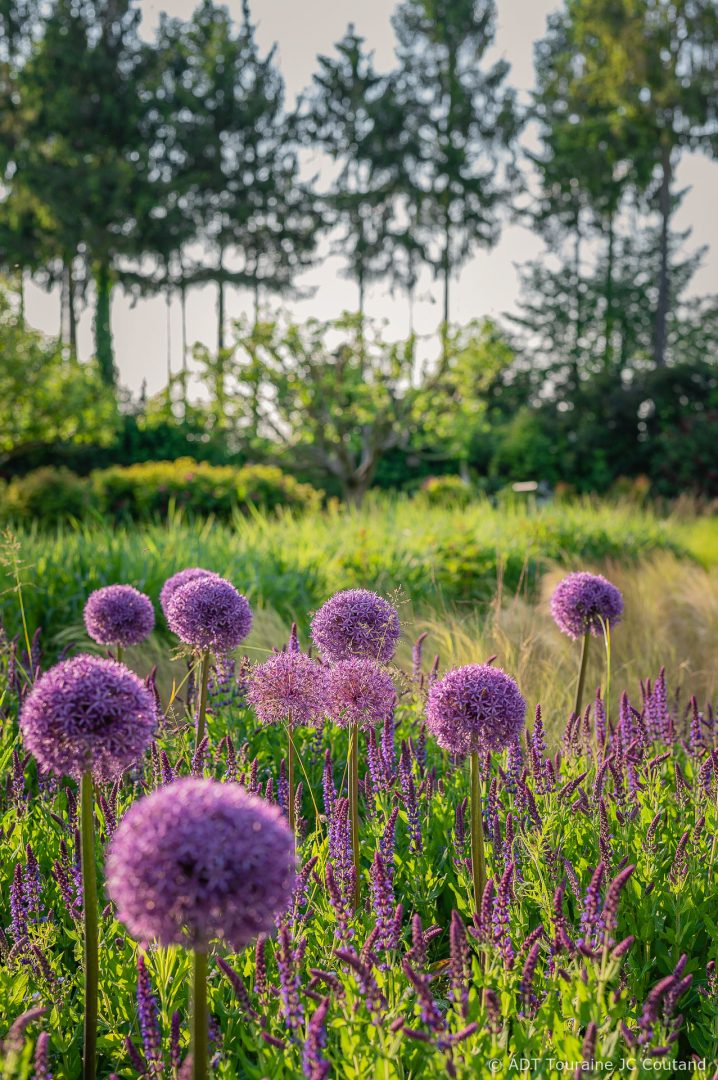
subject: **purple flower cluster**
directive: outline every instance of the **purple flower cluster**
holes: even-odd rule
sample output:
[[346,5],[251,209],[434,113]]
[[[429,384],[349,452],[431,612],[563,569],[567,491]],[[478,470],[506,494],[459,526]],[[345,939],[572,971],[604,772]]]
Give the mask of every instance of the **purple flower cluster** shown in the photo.
[[551,597],[551,613],[560,630],[573,639],[577,639],[588,633],[599,636],[603,634],[602,622],[612,627],[619,622],[623,612],[623,599],[620,590],[604,577],[586,572],[578,572],[567,575],[559,584]]
[[289,723],[293,725],[312,725],[321,723],[324,717],[328,683],[327,671],[321,664],[301,652],[287,651],[275,655],[252,671],[247,698],[262,724]]
[[149,598],[131,585],[117,584],[99,589],[90,594],[84,609],[84,622],[88,635],[100,645],[127,647],[138,644],[147,638],[154,628],[155,616],[153,605]]
[[395,608],[380,596],[366,589],[354,589],[338,592],[327,601],[313,617],[311,628],[312,638],[323,658],[331,662],[341,661],[356,657],[370,658],[383,663],[390,661],[394,655],[400,634],[400,626],[398,614]]
[[391,677],[371,659],[359,658],[338,661],[330,670],[327,685],[327,715],[340,726],[349,726],[356,724],[364,730],[384,722],[391,715],[396,699],[396,692]]
[[213,577],[219,577],[214,572],[198,567],[190,567],[182,570],[176,573],[166,580],[160,592],[160,605],[166,618],[170,602],[175,593],[178,589],[192,581],[202,578]]
[[20,718],[20,725],[25,745],[37,760],[42,770],[79,779],[84,772],[90,770],[97,781],[113,779],[138,760],[149,745],[157,725],[157,713],[153,695],[135,674],[120,663],[83,654],[55,666],[39,679],[24,702]]
[[465,755],[473,751],[486,752],[505,748],[515,741],[524,725],[526,704],[515,681],[501,669],[488,665],[470,665],[450,671],[430,688],[426,709],[427,725],[441,747],[454,754]]
[[110,846],[107,862],[107,891],[116,904],[118,917],[137,940],[157,940],[161,945],[180,944],[203,947],[213,938],[222,937],[239,950],[261,933],[272,929],[275,917],[286,910],[291,901],[295,874],[294,841],[279,808],[251,795],[237,785],[189,778],[167,785],[134,803],[120,824]]
[[182,585],[173,592],[167,607],[167,621],[171,630],[186,644],[200,650],[210,650],[216,653],[225,653],[237,647],[250,631],[252,624],[252,612],[247,599],[237,591],[231,583],[217,576],[204,575]]

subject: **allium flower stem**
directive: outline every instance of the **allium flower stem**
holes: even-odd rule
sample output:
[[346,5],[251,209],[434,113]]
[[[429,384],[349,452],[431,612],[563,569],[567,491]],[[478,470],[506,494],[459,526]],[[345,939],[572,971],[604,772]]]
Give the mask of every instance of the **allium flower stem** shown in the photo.
[[351,830],[351,837],[354,871],[354,911],[358,910],[360,902],[360,854],[358,792],[359,788],[358,761],[358,739],[359,727],[357,722],[353,722],[350,731],[350,747],[349,792]]
[[578,717],[581,712],[583,694],[586,676],[588,655],[589,648],[590,632],[586,632],[583,636],[582,642],[580,663],[574,708],[574,712]]
[[206,1080],[208,1073],[208,1020],[207,997],[207,975],[208,961],[206,949],[196,948],[193,954],[193,984],[191,1044],[192,1050],[192,1080]]
[[122,646],[118,644],[116,651],[116,658],[118,662],[123,662],[124,651]]
[[470,756],[471,776],[471,842],[474,903],[474,911],[479,912],[486,882],[486,877],[481,799],[482,800],[479,752],[473,749]]
[[85,977],[83,1066],[83,1080],[95,1080],[96,1070],[97,1009],[98,991],[98,930],[96,870],[94,824],[94,792],[92,775],[89,771],[82,774],[81,783],[81,855],[83,886]]
[[199,747],[205,735],[207,701],[208,695],[208,688],[210,665],[210,649],[205,649],[202,653],[201,661],[200,694],[196,730],[195,750]]
[[293,833],[296,833],[295,796],[295,748],[293,736],[292,722],[290,717],[287,725],[288,743],[287,773],[288,789],[288,812],[289,826]]

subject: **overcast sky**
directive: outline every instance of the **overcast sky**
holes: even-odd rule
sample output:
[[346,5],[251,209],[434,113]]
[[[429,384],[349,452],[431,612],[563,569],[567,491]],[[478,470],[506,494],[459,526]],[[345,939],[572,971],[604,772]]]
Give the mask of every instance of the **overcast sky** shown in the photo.
[[[317,54],[330,52],[352,21],[374,50],[378,69],[391,67],[394,42],[390,20],[395,0],[317,0],[254,0],[251,6],[262,49],[278,44],[277,54],[290,101],[310,83]],[[505,226],[498,246],[471,259],[453,286],[452,319],[462,321],[488,314],[497,316],[515,307],[518,290],[517,265],[533,258],[541,249],[540,242],[521,226]],[[150,394],[165,384],[167,361],[167,318],[163,298],[132,303],[118,288],[112,305],[112,327],[121,382],[136,392],[145,378]],[[718,289],[718,216],[713,213],[715,191],[718,187],[718,164],[693,155],[685,155],[678,171],[678,185],[690,188],[676,219],[677,227],[693,229],[692,244],[708,244],[711,248],[693,287],[700,294]],[[494,56],[504,58],[512,65],[509,79],[525,99],[533,84],[533,43],[544,34],[547,15],[558,6],[555,0],[497,0],[498,32]],[[342,260],[329,257],[302,279],[302,284],[315,289],[311,298],[291,305],[296,317],[328,318],[357,306],[356,286],[341,276]],[[216,340],[215,290],[209,287],[191,292],[188,305],[189,339],[213,345]],[[392,297],[380,284],[369,290],[367,314],[388,320],[388,333],[394,338],[406,333],[408,322],[406,300],[399,295]],[[27,311],[29,322],[49,333],[58,333],[60,296],[31,287],[28,291]],[[189,17],[196,0],[140,0],[143,33],[150,37],[162,10],[179,17]],[[415,314],[417,330],[429,333],[440,319],[439,292],[427,276]],[[83,358],[92,354],[92,312],[84,311],[80,321],[80,350]],[[171,348],[174,368],[180,365],[180,328],[178,304],[171,310]],[[229,292],[228,318],[250,310],[250,298],[239,292]],[[227,5],[235,17],[241,17],[241,0],[231,0]]]

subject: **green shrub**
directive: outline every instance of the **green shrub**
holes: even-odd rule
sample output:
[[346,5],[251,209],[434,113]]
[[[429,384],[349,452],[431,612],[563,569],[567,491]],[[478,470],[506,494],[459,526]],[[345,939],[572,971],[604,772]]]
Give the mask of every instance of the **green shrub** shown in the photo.
[[12,480],[8,485],[4,495],[2,517],[23,523],[35,521],[43,525],[53,525],[83,516],[93,505],[92,495],[89,483],[64,467],[44,467]]
[[318,509],[321,503],[321,493],[310,484],[302,483],[275,466],[261,465],[251,466],[247,465],[236,471],[235,496],[241,509],[252,507],[270,510],[286,507],[300,509]]
[[198,516],[213,515],[227,519],[235,509],[246,510],[251,507],[269,510],[284,507],[299,509],[317,508],[321,495],[310,485],[300,483],[273,466],[215,466],[188,458],[181,458],[171,462],[148,462],[125,467],[114,467],[92,473],[92,487],[103,513],[116,519],[146,520],[166,517],[172,506]]
[[471,485],[458,476],[454,475],[428,477],[422,484],[420,491],[420,497],[426,500],[431,506],[453,506],[462,507],[467,505],[472,501],[474,494]]

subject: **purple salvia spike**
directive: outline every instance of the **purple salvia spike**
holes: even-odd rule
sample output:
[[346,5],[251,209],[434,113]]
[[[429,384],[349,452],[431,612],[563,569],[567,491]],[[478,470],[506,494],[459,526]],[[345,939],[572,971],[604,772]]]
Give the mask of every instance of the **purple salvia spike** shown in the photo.
[[330,750],[327,748],[325,754],[323,774],[323,794],[325,813],[330,822],[333,815],[336,798],[336,791],[334,783],[332,762]]
[[177,1077],[182,1063],[181,1046],[181,1020],[179,1012],[175,1011],[172,1015],[171,1021],[170,1040],[170,1066],[173,1077]]
[[412,676],[415,682],[419,682],[422,674],[423,658],[423,644],[428,635],[428,630],[420,634],[415,641],[412,650]]
[[331,1064],[323,1055],[327,1040],[326,1031],[326,1020],[329,1004],[329,997],[324,997],[320,1001],[309,1022],[302,1052],[302,1065],[303,1075],[309,1080],[325,1080],[330,1074]]
[[462,1016],[467,1018],[469,1003],[469,984],[471,976],[471,960],[465,925],[458,912],[453,909],[451,918],[449,939],[450,949],[450,960],[449,964],[450,982],[454,1000]]
[[536,941],[529,950],[522,972],[519,991],[522,1004],[523,1015],[532,1016],[535,1012],[538,1001],[533,985],[541,946],[540,942]]
[[156,1000],[152,990],[152,986],[143,955],[138,952],[137,961],[137,997],[138,1013],[144,1053],[147,1065],[147,1074],[151,1077],[160,1077],[163,1071],[162,1042],[161,1033],[159,1025],[159,1014]]
[[47,1032],[41,1032],[38,1037],[35,1048],[34,1055],[34,1080],[52,1080],[52,1076],[49,1065],[49,1036]]
[[304,1023],[304,1012],[300,996],[301,981],[297,959],[297,949],[292,941],[288,924],[284,921],[279,928],[277,944],[275,950],[275,956],[279,973],[281,1007],[285,1022],[293,1038]]
[[242,978],[222,957],[217,957],[217,963],[220,969],[227,978],[231,985],[238,1003],[249,1018],[257,1022],[260,1020],[259,1014],[254,1008],[251,1002],[248,991]]

